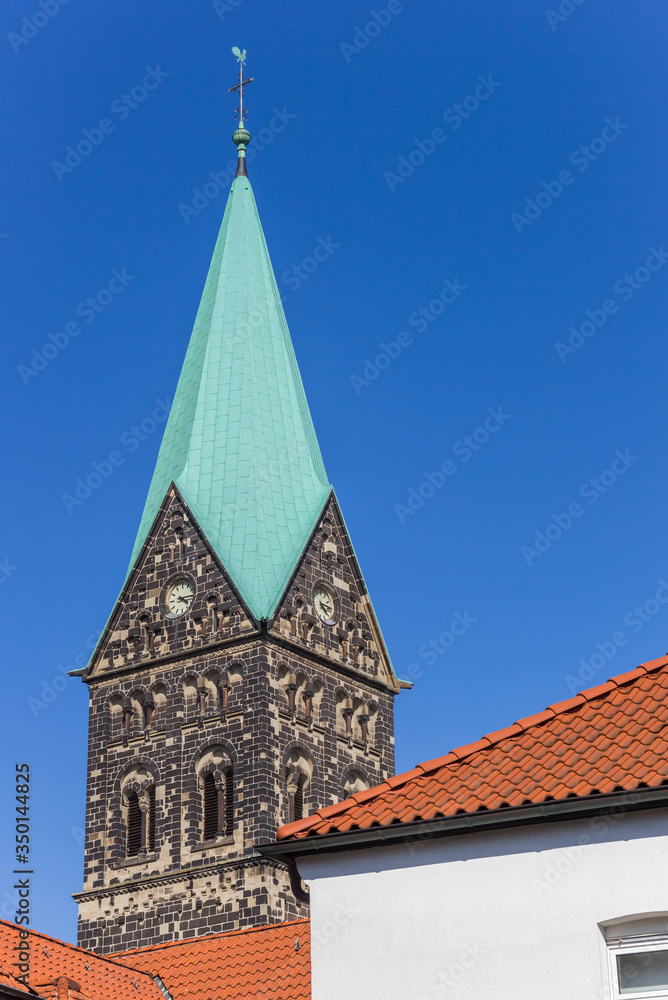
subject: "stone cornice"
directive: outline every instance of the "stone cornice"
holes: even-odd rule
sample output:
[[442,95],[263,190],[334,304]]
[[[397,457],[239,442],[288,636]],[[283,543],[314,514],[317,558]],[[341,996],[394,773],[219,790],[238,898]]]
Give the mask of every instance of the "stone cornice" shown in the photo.
[[91,687],[101,685],[108,681],[161,668],[167,668],[177,663],[185,667],[189,667],[206,657],[219,653],[233,651],[242,652],[257,648],[262,645],[269,645],[281,650],[296,658],[320,665],[356,681],[368,685],[376,690],[395,695],[395,691],[383,682],[364,673],[275,634],[267,632],[258,632],[223,640],[203,646],[201,650],[190,650],[186,653],[168,654],[125,667],[102,672],[84,680]]
[[256,854],[227,861],[217,861],[195,866],[185,869],[179,869],[141,878],[135,878],[90,890],[71,894],[77,902],[94,900],[123,895],[159,886],[176,884],[195,880],[203,876],[234,870],[242,870],[259,866],[272,868],[285,871],[288,866],[287,862],[280,862]]

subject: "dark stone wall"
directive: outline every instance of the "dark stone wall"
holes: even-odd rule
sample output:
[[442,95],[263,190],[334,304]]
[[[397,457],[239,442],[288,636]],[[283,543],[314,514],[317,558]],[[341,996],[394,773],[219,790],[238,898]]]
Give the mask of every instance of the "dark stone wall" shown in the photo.
[[[186,509],[168,496],[162,523],[129,582],[88,675],[90,706],[84,888],[79,894],[79,945],[102,953],[307,916],[307,907],[295,901],[285,869],[258,856],[254,845],[275,840],[277,827],[289,821],[289,793],[296,781],[304,781],[304,815],[340,800],[348,792],[379,783],[394,772],[393,699],[395,694],[369,602],[352,566],[336,561],[337,550],[351,558],[340,537],[336,548],[330,530],[316,532],[274,623],[254,622],[245,610]],[[203,841],[202,776],[208,769],[218,776],[233,769],[234,827],[208,843]],[[126,852],[126,799],[130,787],[141,797],[155,788],[155,845],[146,854],[128,859]],[[164,616],[164,591],[170,580],[187,568],[198,587],[192,611],[176,624]],[[313,583],[324,579],[342,596],[336,619],[345,638],[341,643],[334,626],[314,625],[310,599]],[[225,635],[210,608],[226,604]],[[216,627],[202,631],[191,618],[207,614]],[[359,634],[359,650],[353,655],[349,637]],[[167,545],[177,523],[177,548]],[[160,640],[151,643],[147,636],[162,629]],[[321,557],[324,541],[333,556]]]

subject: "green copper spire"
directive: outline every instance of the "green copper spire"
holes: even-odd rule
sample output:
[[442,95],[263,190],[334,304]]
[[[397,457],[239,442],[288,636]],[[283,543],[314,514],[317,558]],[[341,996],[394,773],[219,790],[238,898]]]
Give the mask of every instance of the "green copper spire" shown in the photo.
[[233,182],[197,316],[168,421],[132,555],[133,566],[172,480],[175,484],[256,619],[272,616],[330,491],[251,186],[244,171]]

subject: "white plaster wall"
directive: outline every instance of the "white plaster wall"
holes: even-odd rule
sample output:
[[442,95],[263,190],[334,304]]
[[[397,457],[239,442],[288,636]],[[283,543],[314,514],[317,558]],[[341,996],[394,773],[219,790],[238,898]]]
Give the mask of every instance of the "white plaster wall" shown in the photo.
[[552,823],[503,832],[492,832],[430,840],[408,846],[383,847],[298,860],[298,865],[311,890],[313,1000],[540,1000],[593,1000],[608,997],[606,954],[599,923],[633,914],[668,913],[668,809],[655,809],[608,818]]

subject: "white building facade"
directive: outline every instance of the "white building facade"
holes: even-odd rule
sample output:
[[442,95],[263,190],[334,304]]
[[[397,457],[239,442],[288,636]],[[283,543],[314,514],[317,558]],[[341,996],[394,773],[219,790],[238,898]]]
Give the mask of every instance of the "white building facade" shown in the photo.
[[620,809],[607,816],[431,839],[300,858],[297,867],[311,889],[312,1000],[487,1000],[592,1000],[668,996],[668,807],[629,813]]

